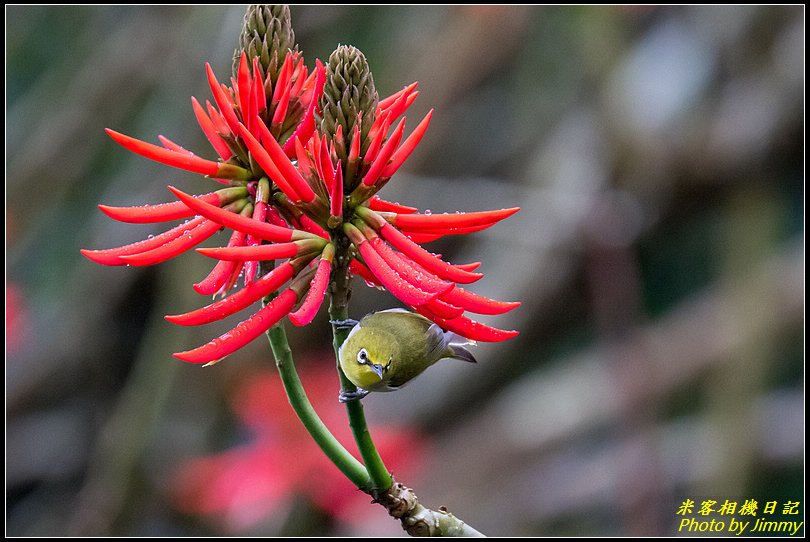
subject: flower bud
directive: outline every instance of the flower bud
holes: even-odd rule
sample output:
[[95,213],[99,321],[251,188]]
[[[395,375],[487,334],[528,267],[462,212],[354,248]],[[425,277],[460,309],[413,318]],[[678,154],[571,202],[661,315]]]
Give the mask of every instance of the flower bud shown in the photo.
[[320,104],[322,113],[320,128],[321,134],[331,141],[339,124],[346,140],[337,156],[344,164],[348,162],[347,149],[351,148],[351,141],[355,136],[354,127],[360,118],[361,155],[363,155],[369,144],[368,135],[374,120],[379,98],[367,60],[360,50],[352,46],[339,46],[330,56],[327,68],[326,82]]
[[278,74],[286,56],[289,51],[297,51],[297,47],[291,21],[289,6],[285,5],[251,5],[247,8],[239,41],[239,47],[235,52],[233,62],[233,73],[236,78],[238,69],[241,52],[245,51],[249,64],[253,64],[253,58],[258,57],[262,68],[265,75],[269,73],[273,84],[277,80]]

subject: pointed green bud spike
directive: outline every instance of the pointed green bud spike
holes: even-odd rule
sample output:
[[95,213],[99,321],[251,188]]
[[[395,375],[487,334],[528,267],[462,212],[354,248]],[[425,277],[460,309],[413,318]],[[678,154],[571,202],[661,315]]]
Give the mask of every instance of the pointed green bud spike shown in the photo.
[[[363,142],[361,154],[368,147],[368,134],[374,120],[379,98],[367,60],[360,50],[352,46],[339,46],[330,56],[326,76],[326,82],[321,100],[322,115],[320,125],[321,134],[331,140],[336,132],[338,124],[342,126],[342,132],[346,141],[342,154],[346,154],[345,150],[350,148],[358,115],[362,116],[360,135]],[[347,163],[347,157],[339,154],[338,158]]]
[[278,73],[289,51],[297,51],[297,47],[291,21],[289,6],[285,5],[249,5],[244,17],[242,31],[240,35],[239,46],[235,51],[233,63],[233,75],[237,74],[241,52],[245,51],[250,65],[252,66],[253,58],[258,57],[262,68],[265,74],[269,73],[274,84],[277,79]]

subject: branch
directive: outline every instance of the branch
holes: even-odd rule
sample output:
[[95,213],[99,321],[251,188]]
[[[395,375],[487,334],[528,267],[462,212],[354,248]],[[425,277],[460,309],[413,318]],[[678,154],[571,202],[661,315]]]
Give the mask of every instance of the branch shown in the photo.
[[374,502],[382,505],[392,517],[400,519],[403,528],[410,536],[451,536],[484,537],[484,535],[447,511],[444,507],[440,507],[438,511],[432,510],[420,504],[413,490],[398,482],[394,482],[392,486],[386,491],[380,492],[372,492]]

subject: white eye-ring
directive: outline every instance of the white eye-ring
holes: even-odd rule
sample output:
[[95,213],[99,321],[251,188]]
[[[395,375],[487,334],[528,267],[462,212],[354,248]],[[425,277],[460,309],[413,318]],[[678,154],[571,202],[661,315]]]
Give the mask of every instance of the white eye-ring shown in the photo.
[[368,357],[367,352],[365,349],[361,349],[358,353],[357,358],[358,363],[361,364],[367,364],[368,362]]

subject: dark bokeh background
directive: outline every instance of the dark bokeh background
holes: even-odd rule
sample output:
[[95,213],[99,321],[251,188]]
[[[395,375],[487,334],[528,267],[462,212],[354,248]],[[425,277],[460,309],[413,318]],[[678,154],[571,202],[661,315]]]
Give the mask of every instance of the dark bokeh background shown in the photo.
[[[482,260],[487,277],[471,289],[485,295],[524,302],[517,311],[487,321],[522,331],[515,341],[477,347],[478,367],[443,362],[401,392],[366,399],[371,424],[420,432],[391,453],[417,461],[406,481],[433,508],[442,504],[489,535],[672,535],[682,499],[801,501],[804,494],[804,200],[804,7],[300,7],[291,8],[298,42],[310,66],[342,42],[365,51],[383,96],[417,79],[422,93],[408,115],[411,127],[432,106],[437,114],[418,151],[386,189],[389,199],[441,212],[521,205],[522,212],[488,231],[431,246],[455,262]],[[80,257],[79,249],[119,246],[160,230],[112,222],[95,209],[95,204],[129,205],[167,201],[166,183],[199,193],[211,189],[204,180],[129,154],[104,135],[106,126],[152,142],[161,133],[204,156],[212,157],[194,120],[188,97],[210,98],[203,72],[207,60],[225,80],[240,28],[244,7],[6,7],[6,528],[9,535],[401,534],[378,506],[338,512],[318,504],[316,481],[303,478],[246,519],[238,502],[205,512],[184,504],[177,473],[192,459],[255,444],[256,432],[233,405],[273,364],[261,339],[212,369],[185,365],[169,355],[203,343],[239,320],[193,329],[178,328],[161,318],[205,303],[190,287],[211,269],[205,258],[191,253],[154,268],[103,268]],[[323,313],[311,327],[289,331],[304,374],[331,370],[328,327]],[[392,306],[395,299],[356,282],[353,315]],[[314,444],[270,439],[270,447],[296,446],[292,458],[311,454]],[[269,433],[289,412],[266,412]],[[232,484],[254,474],[246,467]]]

